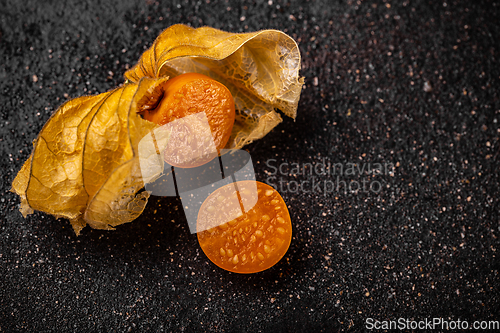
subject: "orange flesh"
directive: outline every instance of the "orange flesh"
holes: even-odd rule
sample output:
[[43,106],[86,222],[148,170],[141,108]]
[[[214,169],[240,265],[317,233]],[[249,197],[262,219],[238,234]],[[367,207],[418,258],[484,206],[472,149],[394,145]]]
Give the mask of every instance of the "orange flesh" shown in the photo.
[[[171,123],[175,126],[175,130],[170,137],[169,142],[164,154],[165,161],[172,165],[182,167],[194,167],[206,163],[215,157],[218,153],[213,149],[219,150],[225,147],[231,134],[235,118],[235,109],[233,97],[227,88],[222,84],[204,75],[196,73],[186,73],[168,80],[163,87],[164,93],[156,108],[143,111],[143,118],[159,125]],[[211,136],[206,136],[207,131],[203,130],[203,123],[190,121],[173,122],[189,115],[197,114],[203,111],[210,127]],[[207,142],[214,142],[210,146]]]
[[[290,216],[285,203],[279,193],[270,186],[261,182],[249,181],[241,181],[218,188],[204,202],[199,212],[197,224],[199,243],[204,252],[211,261],[221,268],[235,273],[253,273],[262,271],[275,265],[285,254],[291,242],[292,230]],[[248,202],[256,202],[253,208],[243,213],[241,208],[248,208]],[[258,199],[254,197],[256,185]]]

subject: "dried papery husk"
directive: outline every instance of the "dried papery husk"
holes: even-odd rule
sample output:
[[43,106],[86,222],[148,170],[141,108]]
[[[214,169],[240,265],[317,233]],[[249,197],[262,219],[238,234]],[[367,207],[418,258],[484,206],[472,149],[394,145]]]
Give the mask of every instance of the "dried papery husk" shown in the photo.
[[[168,78],[188,72],[197,72],[211,77],[226,85],[234,96],[237,112],[237,118],[227,147],[236,149],[264,136],[282,120],[275,108],[279,109],[287,116],[295,118],[302,82],[298,75],[300,67],[300,55],[296,44],[290,37],[279,31],[267,30],[252,33],[234,34],[210,28],[195,29],[182,25],[174,25],[163,32],[154,43],[153,47],[143,54],[138,64],[125,74],[127,81],[122,87],[94,96],[79,97],[64,104],[52,115],[34,141],[34,149],[14,180],[10,189],[21,197],[20,211],[24,216],[38,210],[60,217],[69,219],[77,235],[88,224],[93,228],[110,230],[119,225],[136,219],[144,210],[150,193],[141,190],[144,186],[138,147],[142,139],[149,135],[158,147],[154,134],[161,134],[157,125],[141,118],[139,113],[144,110],[145,105],[161,95],[160,91]],[[154,172],[146,180],[153,180],[163,169],[151,168]],[[156,156],[141,156],[142,161],[154,161]],[[149,149],[145,154],[158,154],[154,149]],[[161,139],[163,144],[168,135]]]
[[190,72],[195,72],[206,75],[224,84],[231,92],[235,100],[236,118],[231,137],[226,147],[238,149],[251,142],[264,136],[283,120],[274,109],[278,109],[295,120],[303,79],[299,77],[300,63],[300,54],[297,44],[292,38],[280,31],[268,30],[240,34],[226,32],[208,27],[196,29],[179,24],[166,29],[155,41],[152,47],[143,53],[137,65],[125,74],[126,78],[134,83],[144,77],[157,78],[166,76],[173,77]]
[[12,191],[21,197],[21,213],[25,216],[37,210],[51,214],[58,218],[62,217],[69,219],[77,234],[87,223],[93,228],[110,230],[115,226],[134,220],[143,212],[150,193],[144,191],[137,193],[144,185],[139,165],[138,152],[139,141],[157,126],[141,118],[136,111],[138,101],[152,80],[144,79],[139,84],[129,83],[120,88],[96,96],[76,98],[62,105],[52,116],[44,126],[34,143],[34,149],[29,159],[25,163],[12,184]]

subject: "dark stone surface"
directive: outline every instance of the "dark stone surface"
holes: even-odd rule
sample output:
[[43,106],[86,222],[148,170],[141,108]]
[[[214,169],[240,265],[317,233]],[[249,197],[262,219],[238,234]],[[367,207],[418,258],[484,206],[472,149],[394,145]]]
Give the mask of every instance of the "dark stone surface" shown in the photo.
[[[243,6],[233,1],[175,1],[163,4],[153,1],[50,1],[0,1],[0,164],[0,332],[202,331],[243,332],[364,331],[367,318],[383,320],[444,318],[448,320],[500,320],[499,237],[500,86],[499,41],[499,5],[493,2],[441,1],[258,1]],[[291,193],[297,181],[337,181],[336,175],[300,174],[290,169],[279,178],[293,186],[280,190],[290,208],[294,229],[292,244],[284,259],[270,270],[252,275],[231,274],[214,266],[201,251],[195,235],[190,234],[176,199],[154,198],[141,218],[112,232],[86,229],[76,238],[68,222],[38,212],[24,219],[17,210],[19,199],[8,191],[11,182],[31,151],[32,140],[59,105],[70,98],[107,91],[123,82],[123,75],[162,30],[175,23],[186,23],[196,27],[206,25],[234,32],[273,28],[285,31],[299,42],[303,58],[302,75],[306,78],[296,123],[287,119],[265,138],[249,146],[259,181],[264,181],[279,163],[335,163],[365,165],[395,165],[393,174],[345,173],[338,178],[354,189],[357,183],[384,185],[379,191],[344,192],[343,184],[331,193]]]

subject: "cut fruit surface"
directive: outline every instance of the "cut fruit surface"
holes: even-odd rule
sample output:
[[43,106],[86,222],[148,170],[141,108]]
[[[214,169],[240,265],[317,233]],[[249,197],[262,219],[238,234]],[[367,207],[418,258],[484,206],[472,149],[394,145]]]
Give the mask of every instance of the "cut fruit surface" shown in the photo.
[[285,254],[291,242],[292,230],[290,216],[285,203],[279,193],[269,185],[254,181],[241,181],[223,186],[212,193],[204,202],[199,212],[197,224],[198,232],[198,239],[201,247],[209,259],[218,266],[229,271],[239,273],[253,273],[262,271],[275,265]]

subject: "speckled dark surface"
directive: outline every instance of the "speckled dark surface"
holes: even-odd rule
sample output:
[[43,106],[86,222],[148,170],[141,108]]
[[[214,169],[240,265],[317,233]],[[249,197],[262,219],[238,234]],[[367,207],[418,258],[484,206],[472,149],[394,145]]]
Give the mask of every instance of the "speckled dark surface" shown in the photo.
[[[441,318],[449,320],[500,320],[499,238],[500,94],[500,7],[492,2],[420,1],[377,2],[367,1],[261,1],[243,6],[234,1],[175,1],[170,5],[151,1],[117,1],[117,5],[94,1],[42,2],[0,0],[0,166],[0,332],[125,332],[129,331],[244,332],[364,331],[367,318],[382,320]],[[86,229],[76,238],[68,222],[38,212],[24,219],[17,210],[18,198],[8,191],[11,182],[31,151],[31,141],[58,106],[70,98],[107,91],[123,82],[123,75],[162,30],[175,23],[185,23],[196,27],[206,25],[234,32],[273,28],[285,31],[299,42],[303,58],[302,76],[306,77],[296,122],[287,119],[265,138],[249,146],[259,181],[265,181],[273,169],[267,164],[294,163],[355,163],[359,165],[394,164],[394,173],[341,175],[346,184],[375,180],[384,186],[379,191],[294,193],[285,188],[282,194],[290,208],[294,229],[292,244],[284,259],[271,269],[251,276],[225,272],[208,261],[189,229],[176,199],[153,198],[141,218],[112,232]],[[290,171],[281,178],[289,183],[312,180],[312,176]],[[335,181],[334,175],[316,179]]]

